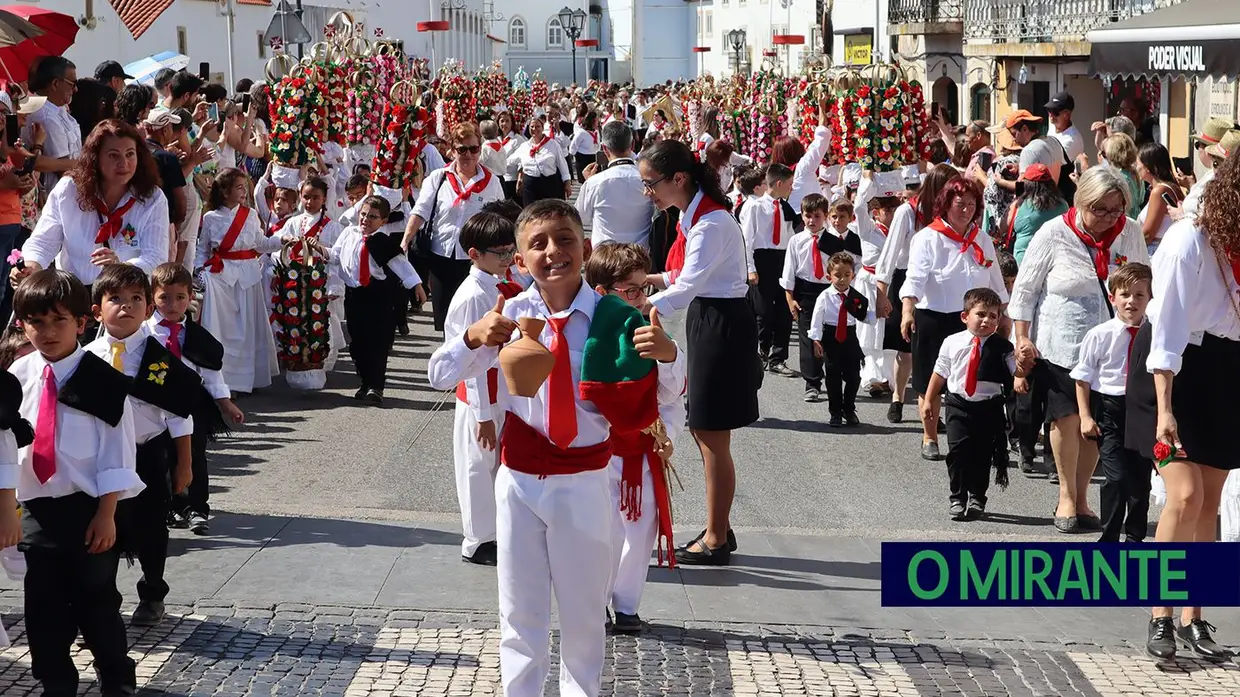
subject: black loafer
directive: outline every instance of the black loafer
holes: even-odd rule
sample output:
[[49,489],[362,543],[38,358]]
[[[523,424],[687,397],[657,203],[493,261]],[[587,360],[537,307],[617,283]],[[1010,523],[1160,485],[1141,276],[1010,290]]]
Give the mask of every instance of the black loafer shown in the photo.
[[[689,566],[727,566],[730,562],[730,551],[727,545],[714,549],[709,549],[702,541],[695,541],[683,547],[676,549],[674,553],[678,564]],[[700,552],[690,548],[694,543],[703,548]]]
[[370,391],[369,386],[363,385],[355,392],[354,397],[355,400],[363,400],[367,395]]
[[1147,633],[1146,653],[1153,657],[1162,660],[1173,659],[1176,654],[1176,630],[1172,617],[1155,617],[1150,620]]
[[1231,657],[1231,651],[1216,643],[1211,636],[1211,631],[1216,631],[1216,627],[1198,617],[1187,625],[1176,629],[1175,634],[1179,641],[1199,656],[1211,660],[1225,660]]
[[1075,534],[1081,532],[1078,516],[1054,516],[1054,526],[1058,532],[1069,534]]
[[845,413],[844,418],[845,424],[850,427],[855,427],[860,425],[859,417],[855,411],[850,411]]
[[887,418],[890,423],[901,423],[903,414],[903,406],[902,402],[897,401],[890,404],[887,414]]
[[614,615],[614,620],[611,628],[615,633],[624,634],[638,634],[642,632],[644,624],[638,614],[627,614],[616,611]]
[[473,555],[469,557],[462,555],[462,560],[469,563],[486,566],[497,566],[497,546],[495,541],[481,543],[475,551]]
[[[738,548],[737,539],[732,529],[728,528],[726,535],[727,545],[730,552],[736,552]],[[689,546],[703,539],[706,533],[704,528],[697,536],[688,542],[685,546]]]
[[832,414],[829,419],[828,426],[834,428],[838,428],[843,427],[844,423],[844,419],[843,414]]

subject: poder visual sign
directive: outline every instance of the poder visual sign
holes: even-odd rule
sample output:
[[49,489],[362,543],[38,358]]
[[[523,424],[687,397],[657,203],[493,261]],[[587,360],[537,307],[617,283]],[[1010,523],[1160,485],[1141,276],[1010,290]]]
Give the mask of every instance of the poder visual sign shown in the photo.
[[1200,72],[1205,72],[1204,49],[1203,45],[1150,45],[1148,49],[1148,69],[1157,71]]

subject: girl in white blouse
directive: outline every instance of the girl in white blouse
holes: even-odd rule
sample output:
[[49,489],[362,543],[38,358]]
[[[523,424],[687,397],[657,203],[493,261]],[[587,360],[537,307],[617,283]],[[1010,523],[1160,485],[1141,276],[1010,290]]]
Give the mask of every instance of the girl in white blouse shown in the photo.
[[941,459],[937,441],[941,394],[926,393],[942,343],[948,336],[964,330],[962,315],[965,293],[974,288],[987,287],[996,292],[1005,304],[1008,298],[992,240],[977,227],[982,211],[981,189],[971,180],[957,176],[944,186],[935,203],[936,217],[915,235],[910,245],[907,275],[900,293],[902,304],[901,333],[912,345],[913,362],[912,387],[919,396],[919,413],[924,413],[921,402],[930,401],[929,416],[923,420],[922,458],[932,460]]
[[[1101,529],[1100,519],[1089,509],[1086,491],[1097,462],[1097,444],[1082,437],[1074,383],[1069,373],[1077,364],[1080,346],[1087,331],[1111,318],[1114,313],[1104,286],[1110,271],[1127,262],[1149,263],[1139,224],[1125,216],[1130,190],[1125,180],[1113,169],[1101,166],[1089,169],[1079,180],[1073,207],[1067,213],[1044,224],[1034,235],[1022,261],[1009,307],[1018,355],[1040,357],[1031,380],[1039,396],[1044,395],[1046,420],[1051,424],[1051,444],[1060,482],[1059,500],[1055,515],[1055,528],[1066,533]],[[1026,393],[1029,383],[1018,379],[1015,390]]]
[[134,127],[118,120],[106,120],[97,125],[88,138],[76,167],[58,182],[49,194],[33,233],[22,247],[25,269],[12,268],[9,275],[14,284],[29,274],[47,267],[55,261],[57,267],[72,274],[89,287],[106,264],[121,262],[137,265],[149,274],[156,266],[169,260],[169,205],[160,188],[156,165],[145,142]]
[[597,113],[591,110],[586,112],[574,134],[569,146],[569,153],[574,156],[574,166],[579,183],[585,181],[585,168],[594,163],[600,147],[599,142],[598,119]]
[[703,533],[674,552],[679,563],[689,565],[726,565],[736,547],[728,520],[735,491],[735,467],[730,448],[731,431],[758,420],[757,393],[761,383],[762,369],[757,350],[757,326],[753,310],[746,298],[748,290],[745,245],[740,227],[729,211],[728,202],[712,169],[696,159],[688,147],[677,141],[665,141],[643,150],[638,167],[646,193],[659,210],[675,207],[683,212],[682,225],[686,242],[682,269],[647,278],[665,290],[648,298],[664,317],[686,310],[686,347],[688,359],[689,426],[703,456],[707,482],[707,526]]
[[265,236],[256,212],[244,206],[248,188],[246,174],[233,167],[221,171],[213,183],[208,198],[208,212],[204,214],[199,236],[195,268],[199,270],[204,287],[201,324],[225,346],[222,375],[233,393],[248,393],[271,384],[273,376],[279,373],[275,344],[270,322],[267,297],[268,290],[263,283],[263,256],[279,250],[283,241],[280,235]]
[[[1216,169],[1213,181],[1205,188],[1197,219],[1177,222],[1165,233],[1153,259],[1153,297],[1146,311],[1150,319],[1133,342],[1127,386],[1127,427],[1125,445],[1155,460],[1168,494],[1157,525],[1155,540],[1161,544],[1216,541],[1216,524],[1225,481],[1231,471],[1240,468],[1240,451],[1235,445],[1236,424],[1240,422],[1240,402],[1235,398],[1240,379],[1240,236],[1240,205],[1235,192],[1240,191],[1240,158],[1232,156]],[[1147,652],[1161,660],[1175,656],[1177,634],[1197,655],[1213,659],[1228,658],[1228,652],[1214,641],[1200,607],[1182,607],[1180,629],[1173,624],[1173,607],[1154,607],[1147,635]],[[1156,442],[1172,456],[1158,452]]]
[[545,198],[567,199],[571,196],[572,182],[565,152],[556,138],[546,132],[543,119],[537,116],[530,120],[529,130],[533,137],[514,150],[509,156],[507,162],[509,169],[515,168],[519,176],[517,190],[525,207]]

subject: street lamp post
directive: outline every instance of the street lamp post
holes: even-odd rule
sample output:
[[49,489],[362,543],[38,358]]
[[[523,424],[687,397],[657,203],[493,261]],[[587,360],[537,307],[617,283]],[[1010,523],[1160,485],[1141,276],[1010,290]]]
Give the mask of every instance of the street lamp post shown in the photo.
[[587,14],[579,8],[575,10],[565,6],[558,14],[562,29],[571,46],[572,52],[572,67],[573,83],[577,84],[576,47],[576,40],[581,36]]
[[735,56],[735,65],[734,72],[739,73],[741,65],[741,52],[746,42],[746,30],[737,28],[728,33],[728,39]]

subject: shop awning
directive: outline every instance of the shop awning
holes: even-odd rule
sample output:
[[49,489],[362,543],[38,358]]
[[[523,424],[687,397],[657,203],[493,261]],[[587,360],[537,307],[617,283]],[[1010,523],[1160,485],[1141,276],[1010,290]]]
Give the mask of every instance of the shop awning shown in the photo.
[[1234,79],[1240,75],[1240,51],[1235,43],[1240,39],[1240,0],[1185,0],[1184,2],[1118,22],[1090,32],[1085,37],[1091,43],[1090,71],[1096,75],[1159,77],[1196,79],[1210,77],[1223,77]]

